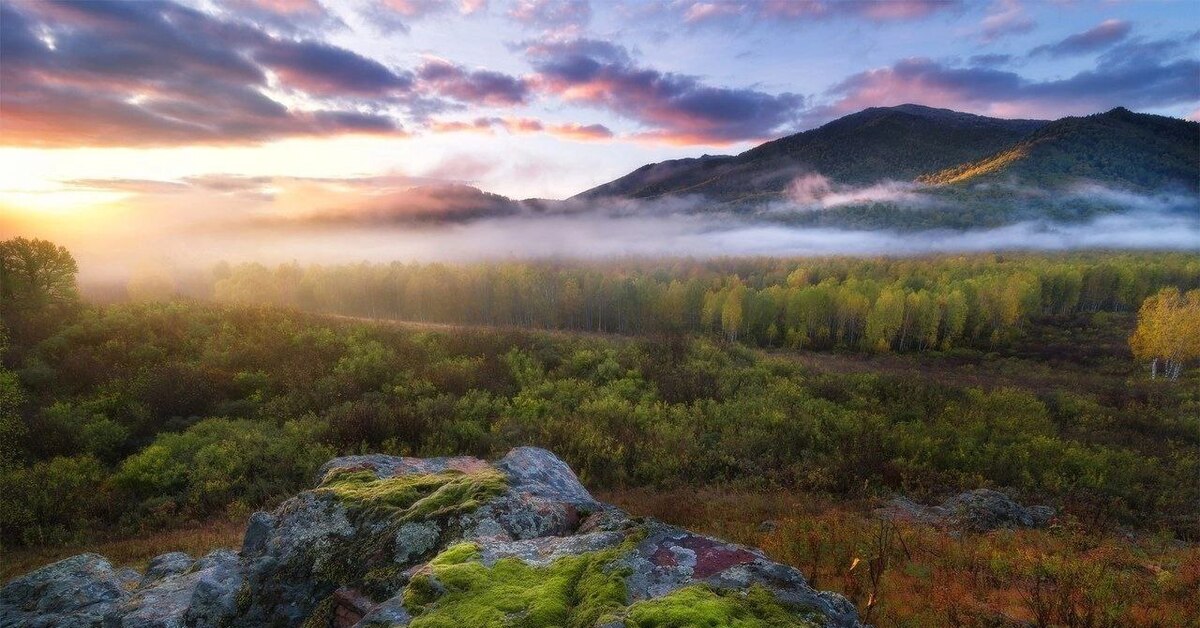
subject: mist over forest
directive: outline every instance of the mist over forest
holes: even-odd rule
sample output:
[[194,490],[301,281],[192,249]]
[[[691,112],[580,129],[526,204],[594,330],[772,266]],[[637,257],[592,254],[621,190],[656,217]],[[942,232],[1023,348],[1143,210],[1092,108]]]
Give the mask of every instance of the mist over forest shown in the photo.
[[[1079,185],[1061,195],[1105,206],[1105,211],[1071,221],[1029,219],[987,228],[856,228],[795,223],[795,218],[858,203],[873,195],[890,203],[890,212],[935,210],[941,214],[956,212],[952,200],[935,197],[911,185],[881,184],[860,188],[830,188],[827,183],[807,177],[794,200],[773,203],[753,211],[732,211],[697,198],[493,202],[480,207],[477,194],[431,194],[426,187],[402,189],[381,199],[369,198],[348,206],[340,193],[305,211],[280,215],[271,209],[313,189],[312,183],[274,198],[255,190],[239,190],[235,208],[223,197],[210,194],[148,193],[140,183],[141,203],[78,233],[51,225],[44,234],[68,246],[81,263],[81,280],[86,283],[119,284],[141,269],[184,274],[205,270],[217,262],[302,263],[329,264],[364,261],[467,262],[555,258],[589,260],[620,257],[656,257],[898,255],[1015,250],[1063,251],[1090,248],[1200,250],[1200,206],[1190,196],[1172,193],[1146,194],[1093,185]],[[322,182],[322,191],[338,184]]]

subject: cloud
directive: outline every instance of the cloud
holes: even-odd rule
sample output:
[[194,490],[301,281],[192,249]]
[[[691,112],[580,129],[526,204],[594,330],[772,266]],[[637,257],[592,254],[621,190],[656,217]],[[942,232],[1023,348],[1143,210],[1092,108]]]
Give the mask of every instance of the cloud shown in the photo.
[[[377,95],[406,89],[407,78],[363,57],[325,44],[278,39],[249,24],[224,20],[166,1],[114,2],[97,0],[81,3],[0,3],[1,91],[0,142],[9,145],[62,146],[127,146],[246,143],[286,137],[352,133],[401,134],[401,128],[390,116],[361,109],[345,100],[347,95]],[[311,98],[308,108],[290,108],[271,96],[270,70],[282,84]]]
[[520,213],[524,210],[519,202],[466,185],[441,183],[437,184],[335,196],[325,206],[306,211],[266,217],[252,222],[251,227],[322,229],[331,227],[410,224],[449,224]]
[[1056,43],[1039,46],[1033,49],[1030,54],[1035,55],[1043,54],[1056,57],[1088,53],[1102,50],[1126,38],[1133,31],[1130,22],[1113,19],[1109,19],[1084,32],[1071,35]]
[[371,0],[360,9],[359,13],[366,21],[385,33],[389,34],[398,32],[409,33],[409,22],[456,11],[459,15],[466,16],[486,12],[488,0],[460,0],[456,2],[448,0]]
[[606,42],[590,39],[540,41],[526,46],[525,53],[538,74],[532,79],[536,89],[571,102],[607,109],[649,127],[638,137],[680,144],[728,143],[772,137],[790,129],[803,102],[802,96],[789,93],[775,95],[751,89],[737,89],[707,86],[694,76],[662,72],[636,65],[625,48]]
[[299,89],[311,95],[338,97],[345,96],[378,97],[387,95],[400,90],[406,90],[412,86],[412,77],[406,74],[398,74],[377,62],[347,50],[314,41],[293,42],[289,41],[272,41],[270,45],[263,46],[254,58],[273,71],[286,86]]
[[330,11],[318,0],[217,0],[216,5],[226,18],[248,22],[291,35],[302,34],[314,34],[334,29],[347,27],[345,23]]
[[424,86],[440,95],[462,102],[491,106],[508,106],[525,103],[529,93],[529,86],[524,79],[488,70],[468,70],[447,60],[436,58],[428,58],[415,72]]
[[860,187],[837,185],[818,173],[807,173],[796,177],[788,187],[785,209],[807,211],[832,208],[841,206],[888,202],[899,205],[928,207],[939,203],[928,197],[919,193],[920,186],[909,182],[884,181],[870,186]]
[[62,181],[65,186],[76,189],[109,191],[142,194],[159,194],[180,192],[188,189],[188,184],[183,182],[143,179],[113,178],[111,179],[74,179]]
[[544,133],[567,139],[582,141],[604,140],[613,138],[614,134],[609,128],[601,124],[559,123],[544,123],[536,119],[524,117],[480,117],[470,120],[435,120],[430,123],[430,129],[437,133],[473,132],[492,134],[498,129],[514,134]]
[[578,140],[600,140],[609,139],[614,136],[613,132],[608,128],[601,124],[594,124],[586,125],[575,123],[565,123],[563,124],[551,125],[548,129],[549,132],[558,136]]
[[861,19],[878,23],[916,20],[927,17],[937,12],[958,9],[963,4],[958,0],[756,0],[744,2],[732,2],[725,0],[702,0],[675,4],[686,23],[698,23],[742,16],[766,22],[791,21],[810,21],[843,18]]
[[592,15],[589,0],[515,0],[507,14],[510,18],[526,27],[559,32],[577,32],[589,23]]
[[1118,106],[1150,108],[1190,103],[1200,100],[1200,62],[1195,59],[1164,57],[1146,50],[1163,51],[1162,42],[1144,42],[1121,53],[1115,48],[1109,51],[1113,58],[1102,58],[1096,69],[1083,71],[1067,78],[1038,81],[1028,79],[1016,73],[984,67],[953,67],[925,58],[908,58],[889,66],[853,75],[828,90],[834,102],[808,111],[808,120],[817,122],[872,106],[897,105],[910,102],[1004,117],[1056,118],[1065,115],[1094,113]]
[[983,43],[990,43],[1008,35],[1027,33],[1035,28],[1035,24],[1027,14],[1020,0],[994,0],[987,14],[980,24],[975,34]]
[[973,66],[994,67],[1006,65],[1012,60],[1012,56],[1007,54],[981,54],[971,56],[968,60],[968,64]]

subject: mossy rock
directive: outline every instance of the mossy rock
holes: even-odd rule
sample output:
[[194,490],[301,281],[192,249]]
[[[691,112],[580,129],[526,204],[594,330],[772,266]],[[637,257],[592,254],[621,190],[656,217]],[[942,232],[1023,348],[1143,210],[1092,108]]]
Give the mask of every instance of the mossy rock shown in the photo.
[[820,614],[807,609],[796,609],[778,600],[769,590],[757,585],[746,591],[718,591],[703,585],[686,586],[663,597],[627,605],[626,570],[616,566],[620,557],[630,548],[628,543],[609,549],[560,558],[543,567],[532,566],[515,558],[502,558],[489,567],[483,563],[477,544],[464,543],[449,547],[412,578],[404,593],[405,607],[413,613],[412,628],[460,628],[464,626],[507,626],[523,628],[563,627],[578,628],[621,624],[632,627],[755,627],[806,628],[822,625]]
[[817,628],[823,624],[823,616],[808,609],[796,609],[781,602],[769,591],[757,584],[746,591],[717,591],[705,585],[691,585],[677,590],[661,598],[641,601],[630,606],[625,616],[625,626],[635,628]]
[[377,515],[382,514],[395,521],[408,521],[440,518],[473,511],[488,500],[504,493],[508,486],[504,474],[490,469],[467,473],[455,470],[381,478],[369,470],[352,470],[334,469],[328,473],[316,490],[317,494],[330,494],[337,498],[349,511]]

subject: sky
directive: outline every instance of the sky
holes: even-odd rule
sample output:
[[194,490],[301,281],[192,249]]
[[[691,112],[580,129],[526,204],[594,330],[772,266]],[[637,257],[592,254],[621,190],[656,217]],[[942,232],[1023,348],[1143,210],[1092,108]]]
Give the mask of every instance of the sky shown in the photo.
[[[565,198],[655,160],[741,151],[765,140],[810,128],[867,107],[916,103],[1002,117],[1048,118],[1095,113],[1118,107],[1200,120],[1200,2],[1045,0],[746,0],[173,0],[59,2],[0,0],[0,230],[83,236],[104,226],[127,223],[200,224],[209,216],[243,213],[267,215],[338,208],[431,182],[460,182],[515,198]],[[139,232],[130,229],[124,246],[137,246]]]

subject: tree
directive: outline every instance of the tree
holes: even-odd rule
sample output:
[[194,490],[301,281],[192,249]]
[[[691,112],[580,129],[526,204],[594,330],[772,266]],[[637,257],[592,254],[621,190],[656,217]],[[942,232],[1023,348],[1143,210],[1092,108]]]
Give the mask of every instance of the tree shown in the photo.
[[721,311],[721,325],[726,335],[731,341],[736,340],[743,323],[744,313],[744,302],[747,290],[738,282],[728,289]]
[[1130,339],[1130,346],[1137,360],[1150,360],[1152,378],[1157,377],[1161,360],[1163,366],[1163,375],[1173,380],[1177,379],[1186,363],[1200,358],[1200,289],[1191,290],[1182,295],[1178,288],[1170,287],[1162,290],[1144,301],[1139,311],[1137,327]]
[[76,262],[67,249],[44,240],[18,237],[0,243],[0,293],[6,304],[47,303],[72,301],[78,297],[75,279],[78,269]]
[[48,241],[18,237],[0,243],[0,317],[11,332],[13,341],[18,345],[27,346],[44,335],[48,326],[73,309],[78,302],[78,292],[76,284],[77,264],[67,249]]
[[863,347],[868,350],[887,351],[891,345],[896,334],[901,328],[904,322],[905,314],[905,294],[899,289],[889,288],[881,292],[870,311],[866,319],[866,329],[863,338]]

